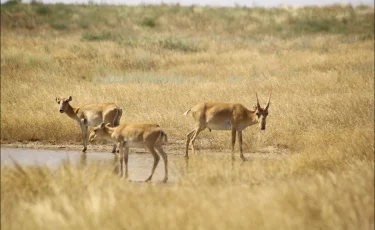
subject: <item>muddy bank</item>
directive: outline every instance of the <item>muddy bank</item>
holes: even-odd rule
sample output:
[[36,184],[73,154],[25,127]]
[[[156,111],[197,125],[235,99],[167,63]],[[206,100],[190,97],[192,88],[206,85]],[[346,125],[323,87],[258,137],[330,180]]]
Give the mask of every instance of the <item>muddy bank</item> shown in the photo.
[[[81,143],[59,143],[44,141],[17,141],[13,142],[3,141],[1,143],[1,147],[12,148],[20,148],[37,149],[60,150],[79,151],[80,153],[83,147]],[[93,144],[88,144],[88,148],[87,152],[106,152],[111,153],[112,149],[112,144],[101,144],[95,143]],[[182,142],[180,143],[168,143],[164,148],[173,150],[177,151],[180,146]],[[139,153],[145,153],[148,151],[140,149],[132,149]]]
[[[82,143],[59,143],[36,141],[24,141],[20,142],[2,142],[1,145],[2,148],[13,148],[36,149],[55,150],[59,150],[74,151],[81,152],[82,147]],[[285,146],[267,146],[265,147],[254,151],[245,150],[244,153],[245,157],[250,158],[261,158],[274,159],[281,158],[287,156],[291,154],[290,150]],[[162,148],[170,155],[184,156],[185,144],[184,140],[178,140],[180,141],[170,142]],[[93,152],[94,153],[100,153],[112,155],[112,145],[108,144],[101,144],[95,143],[90,145],[89,143],[87,153]],[[228,145],[228,150],[215,150],[208,148],[201,147],[201,149],[197,148],[198,149],[197,154],[201,155],[216,156],[226,156],[230,157],[231,153]],[[131,151],[133,153],[142,154],[146,154],[148,153],[146,149],[138,148],[132,148]],[[239,157],[239,153],[236,148],[235,153],[235,157]],[[191,154],[191,151],[188,152]]]

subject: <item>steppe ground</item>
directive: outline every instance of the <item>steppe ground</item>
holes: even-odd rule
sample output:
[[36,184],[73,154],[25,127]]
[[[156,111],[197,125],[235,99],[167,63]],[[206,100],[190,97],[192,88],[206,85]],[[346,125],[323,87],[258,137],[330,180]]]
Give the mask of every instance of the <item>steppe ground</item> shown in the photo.
[[[160,124],[169,136],[170,145],[166,146],[167,152],[181,157],[181,161],[171,162],[170,169],[181,171],[181,177],[174,183],[132,183],[118,178],[112,171],[112,165],[92,164],[82,167],[66,163],[55,170],[47,167],[17,165],[1,167],[1,226],[5,229],[358,229],[374,229],[374,11],[373,7],[338,5],[324,7],[236,8],[184,7],[176,5],[147,6],[65,5],[23,4],[11,2],[1,6],[1,146],[39,143],[48,146],[78,146],[81,142],[81,134],[75,122],[59,112],[54,98],[73,96],[72,106],[101,102],[115,102],[124,109],[122,123],[151,122]],[[258,126],[249,127],[244,133],[244,150],[250,161],[241,163],[236,145],[236,162],[230,162],[230,132],[204,132],[198,137],[197,146],[201,150],[199,155],[191,157],[187,169],[182,156],[185,136],[193,127],[192,118],[183,116],[184,112],[198,102],[209,101],[239,102],[250,108],[256,103],[256,91],[263,105],[272,89],[272,95],[266,131],[261,132]],[[89,152],[99,148],[108,148],[97,145],[89,147]],[[282,153],[287,157],[273,157]]]

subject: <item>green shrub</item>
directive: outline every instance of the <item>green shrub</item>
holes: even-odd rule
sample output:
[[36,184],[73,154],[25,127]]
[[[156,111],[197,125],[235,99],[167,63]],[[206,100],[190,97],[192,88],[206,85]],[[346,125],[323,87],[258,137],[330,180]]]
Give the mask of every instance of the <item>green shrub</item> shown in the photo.
[[155,19],[149,18],[145,18],[141,21],[140,25],[144,27],[154,28],[156,25]]
[[302,20],[298,20],[292,25],[293,29],[297,32],[310,32],[314,33],[319,32],[342,32],[346,29],[345,25],[341,23],[336,20],[324,19],[300,19]]
[[37,14],[42,15],[47,15],[51,13],[52,12],[50,8],[48,6],[42,5],[38,5],[38,6],[36,10]]
[[49,25],[53,28],[57,30],[67,30],[68,28],[68,26],[66,24],[58,22],[54,23],[52,23]]

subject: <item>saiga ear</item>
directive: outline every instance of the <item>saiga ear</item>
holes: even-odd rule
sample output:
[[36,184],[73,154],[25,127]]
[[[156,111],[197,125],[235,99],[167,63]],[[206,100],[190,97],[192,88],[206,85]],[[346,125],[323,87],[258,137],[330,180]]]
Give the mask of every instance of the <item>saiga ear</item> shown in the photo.
[[69,96],[68,101],[72,101],[72,96]]
[[104,128],[105,124],[103,121],[100,126],[100,128]]
[[109,127],[112,125],[109,123],[108,123],[104,126]]
[[58,104],[60,104],[60,100],[57,96],[56,99],[55,99]]
[[260,109],[261,108],[260,105],[259,100],[256,92],[257,105],[257,108]]

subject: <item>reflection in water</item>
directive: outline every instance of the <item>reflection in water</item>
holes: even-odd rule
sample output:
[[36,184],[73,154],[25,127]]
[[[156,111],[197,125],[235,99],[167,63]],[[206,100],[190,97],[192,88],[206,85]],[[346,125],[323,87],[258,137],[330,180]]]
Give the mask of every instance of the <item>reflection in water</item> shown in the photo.
[[118,175],[120,176],[121,169],[120,168],[120,158],[119,154],[116,154],[113,158],[113,159],[112,163],[114,167],[113,168],[113,172]]
[[82,167],[86,166],[87,164],[87,154],[85,153],[81,153],[79,165]]
[[189,158],[185,157],[184,156],[185,162],[185,169],[187,174],[189,172],[188,168],[189,170]]
[[[120,158],[118,154],[114,155],[112,155],[112,160],[108,160],[108,162],[107,163],[113,166],[113,173],[119,175],[120,177]],[[87,166],[88,164],[88,157],[87,157],[89,153],[81,153],[80,155],[79,166],[83,168]]]

